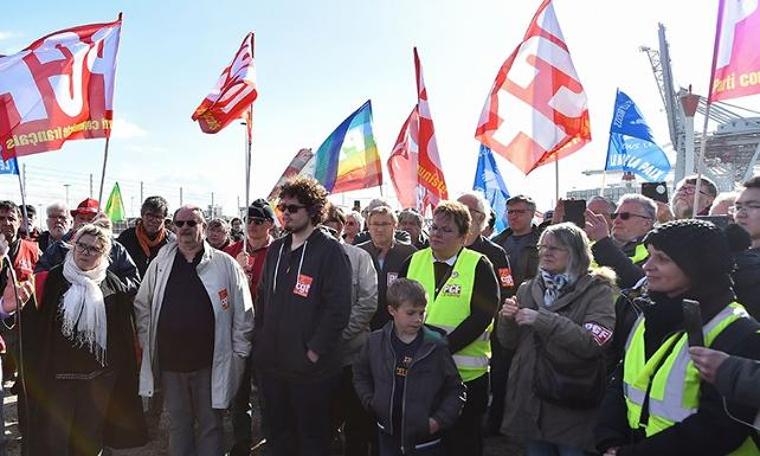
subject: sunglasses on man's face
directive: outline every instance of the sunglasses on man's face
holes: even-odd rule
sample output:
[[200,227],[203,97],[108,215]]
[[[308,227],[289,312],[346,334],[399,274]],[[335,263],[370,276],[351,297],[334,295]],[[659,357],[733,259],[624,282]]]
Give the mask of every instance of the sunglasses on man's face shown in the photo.
[[181,228],[186,224],[191,228],[197,226],[198,222],[194,220],[176,220],[175,219],[174,224],[176,227]]
[[307,206],[302,205],[292,204],[279,204],[277,207],[278,210],[282,212],[296,213],[297,212],[301,209],[305,208]]
[[632,217],[637,217],[647,219],[649,219],[649,217],[641,215],[628,212],[618,212],[610,214],[613,220],[619,218],[624,221],[628,220]]
[[252,218],[248,220],[249,225],[250,224],[253,224],[258,226],[264,224],[267,220],[268,219],[260,218]]

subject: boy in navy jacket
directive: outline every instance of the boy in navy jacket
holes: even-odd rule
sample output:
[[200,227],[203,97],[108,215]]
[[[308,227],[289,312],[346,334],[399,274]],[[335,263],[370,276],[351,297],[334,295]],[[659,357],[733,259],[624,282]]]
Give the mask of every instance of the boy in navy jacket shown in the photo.
[[440,433],[455,423],[465,402],[465,389],[448,348],[445,336],[423,324],[427,299],[424,289],[418,282],[406,279],[398,279],[388,288],[387,295],[388,310],[394,320],[371,334],[354,369],[354,386],[364,407],[375,414],[379,431],[380,456],[416,455],[441,455]]

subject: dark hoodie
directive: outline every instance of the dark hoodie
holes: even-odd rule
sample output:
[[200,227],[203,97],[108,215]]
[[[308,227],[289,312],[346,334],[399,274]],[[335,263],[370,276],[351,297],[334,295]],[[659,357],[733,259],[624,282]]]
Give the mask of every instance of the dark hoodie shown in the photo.
[[[256,317],[253,346],[253,359],[257,367],[272,375],[292,381],[303,382],[317,381],[338,373],[340,369],[340,354],[338,348],[341,334],[348,322],[351,305],[351,267],[347,256],[338,241],[319,229],[315,229],[302,246],[291,252],[292,235],[287,235],[274,241],[269,247],[258,289],[255,307],[259,312]],[[306,356],[309,349],[320,355],[318,361],[313,364]]]

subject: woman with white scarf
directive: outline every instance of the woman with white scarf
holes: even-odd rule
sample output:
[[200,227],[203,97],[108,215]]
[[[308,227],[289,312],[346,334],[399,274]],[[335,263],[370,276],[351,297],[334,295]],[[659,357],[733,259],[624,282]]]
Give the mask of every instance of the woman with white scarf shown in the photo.
[[605,383],[603,351],[611,339],[615,321],[613,294],[614,274],[610,269],[590,270],[591,256],[589,241],[584,231],[569,222],[549,226],[542,234],[537,245],[539,253],[539,269],[536,277],[523,283],[518,290],[516,297],[507,299],[501,311],[497,335],[504,346],[516,351],[510,370],[502,432],[525,442],[527,456],[552,455],[575,456],[594,449],[592,431]]
[[96,455],[107,445],[117,447],[141,446],[145,439],[145,429],[137,389],[137,371],[132,304],[123,284],[113,273],[107,271],[112,240],[110,231],[95,225],[85,225],[76,232],[71,250],[67,253],[64,263],[37,277],[37,305],[25,307],[25,352],[29,353],[25,371],[27,391],[29,398],[29,435],[23,436],[31,454]]

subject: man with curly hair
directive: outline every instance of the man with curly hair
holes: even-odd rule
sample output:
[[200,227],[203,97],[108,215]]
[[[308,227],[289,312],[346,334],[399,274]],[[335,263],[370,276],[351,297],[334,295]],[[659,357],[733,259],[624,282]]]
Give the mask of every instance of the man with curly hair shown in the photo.
[[262,375],[262,391],[265,403],[264,412],[269,428],[268,442],[272,455],[329,455],[331,434],[330,421],[330,403],[341,371],[340,340],[349,318],[351,307],[351,268],[347,257],[339,242],[317,227],[324,219],[328,193],[314,178],[298,176],[281,187],[279,207],[287,234],[272,243],[268,251],[257,294],[256,308],[260,310],[255,322],[253,362]]

